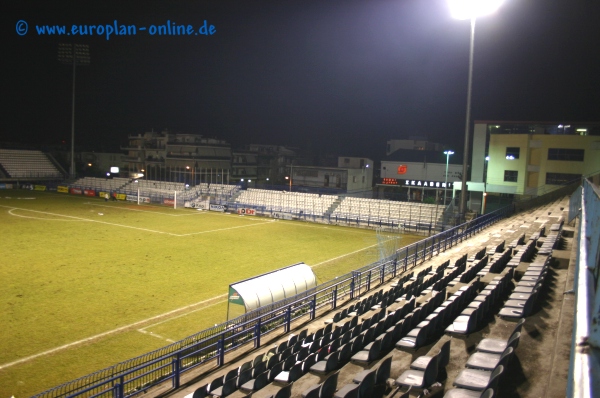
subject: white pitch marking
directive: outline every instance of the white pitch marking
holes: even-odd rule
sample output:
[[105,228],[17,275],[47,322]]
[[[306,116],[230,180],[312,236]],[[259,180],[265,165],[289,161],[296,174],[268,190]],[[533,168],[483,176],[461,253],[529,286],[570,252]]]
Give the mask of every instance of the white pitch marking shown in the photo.
[[373,247],[378,246],[378,244],[374,244],[352,252],[326,260],[322,262],[315,264],[309,267],[313,268],[326,263],[332,261],[363,251]]
[[13,213],[13,211],[17,210],[21,210],[19,209],[14,208],[14,209],[9,210],[8,213],[13,216],[22,218],[38,220],[49,221],[71,221],[75,222],[80,221],[82,220],[66,220],[56,219],[52,219],[37,217],[33,217],[25,216]]
[[246,225],[231,227],[224,228],[205,231],[176,235],[180,237],[195,235],[222,231],[236,229],[240,228],[244,228],[263,225],[267,223],[271,223],[275,221],[274,220],[272,221],[267,221],[262,223],[249,225]]
[[33,359],[54,353],[75,346],[91,341],[96,340],[102,337],[126,330],[143,324],[187,309],[207,302],[216,298],[228,296],[224,294],[196,303],[192,304],[161,314],[124,326],[111,330],[86,338],[60,346],[11,362],[0,365],[0,370],[22,363],[27,362]]
[[226,300],[222,300],[224,301],[219,301],[217,302],[204,307],[193,310],[189,312],[170,318],[164,320],[150,325],[149,325],[137,330],[143,333],[151,333],[153,332],[148,332],[146,329],[168,322],[172,321],[172,320],[187,316],[195,312],[200,311],[218,304],[220,304],[228,301]]
[[201,212],[191,212],[184,214],[170,214],[165,212],[139,209],[134,209],[126,207],[116,206],[104,205],[87,202],[83,203],[88,205],[108,208],[120,210],[133,211],[149,213],[175,217],[192,216],[202,214]]
[[174,236],[180,236],[180,235],[167,232],[160,231],[143,228],[136,227],[113,223],[83,218],[74,216],[64,215],[53,213],[20,208],[4,206],[0,206],[1,207],[14,209],[32,212],[36,213],[69,218],[77,220],[84,221],[93,222],[108,225],[121,227],[138,230],[157,233],[169,235]]
[[160,335],[156,334],[152,332],[149,332],[142,330],[139,329],[137,330],[143,333],[151,336],[154,337],[158,338],[162,340],[166,340],[168,341],[171,339],[167,339]]
[[275,220],[261,222],[256,224],[238,226],[191,233],[185,234],[178,234],[144,228],[136,227],[120,224],[78,217],[58,214],[53,213],[20,208],[5,206],[0,206],[0,207],[19,210],[28,211],[36,213],[44,214],[69,218],[76,220],[83,221],[93,222],[108,225],[132,229],[149,232],[164,234],[171,236],[178,237],[182,237],[213,232],[216,232],[234,229],[250,227],[259,225],[266,224],[273,222]]

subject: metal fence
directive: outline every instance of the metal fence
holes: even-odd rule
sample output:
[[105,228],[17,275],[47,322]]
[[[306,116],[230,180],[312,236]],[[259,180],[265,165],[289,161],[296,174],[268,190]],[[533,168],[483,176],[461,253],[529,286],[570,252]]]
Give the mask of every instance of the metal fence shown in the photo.
[[257,348],[261,346],[261,339],[268,334],[279,331],[289,332],[292,322],[303,319],[306,323],[315,318],[319,310],[332,309],[369,291],[373,288],[418,265],[470,237],[474,234],[512,213],[512,207],[507,207],[435,235],[401,249],[389,257],[332,280],[304,293],[253,311],[244,315],[193,335],[173,344],[69,382],[35,396],[35,398],[84,397],[105,397],[122,398],[135,396],[154,386],[169,382],[173,388],[178,388],[183,374],[210,361],[216,361],[217,365],[225,364],[225,354],[250,344]]
[[599,370],[600,348],[600,293],[600,266],[599,262],[600,232],[598,226],[600,222],[600,188],[585,180],[581,189],[577,189],[571,198],[569,219],[573,219],[576,214],[580,215],[577,244],[577,256],[574,285],[575,299],[575,311],[567,389],[567,396],[580,398],[600,396],[600,374]]

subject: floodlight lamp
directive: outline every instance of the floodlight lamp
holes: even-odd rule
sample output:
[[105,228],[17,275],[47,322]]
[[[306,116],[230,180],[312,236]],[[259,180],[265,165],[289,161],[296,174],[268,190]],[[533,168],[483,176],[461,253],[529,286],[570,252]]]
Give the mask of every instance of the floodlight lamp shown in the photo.
[[288,180],[289,178],[289,176],[286,176],[285,179]]
[[269,181],[269,178],[267,176],[266,181]]
[[502,4],[504,0],[448,0],[448,3],[452,17],[460,20],[473,19],[494,13]]
[[364,167],[369,168],[369,164],[368,164]]
[[186,166],[186,169],[189,170],[191,168],[188,166]]
[[92,163],[89,163],[87,164],[89,168],[90,167],[92,166]]
[[454,153],[453,151],[449,150],[448,151],[444,151],[444,154],[449,155],[453,155]]
[[242,178],[239,180],[242,182],[245,180]]
[[253,180],[249,179],[248,182],[251,182]]
[[490,157],[488,156],[486,156],[485,159],[487,161],[489,161]]
[[513,160],[516,158],[512,155],[507,155],[506,158],[508,160]]

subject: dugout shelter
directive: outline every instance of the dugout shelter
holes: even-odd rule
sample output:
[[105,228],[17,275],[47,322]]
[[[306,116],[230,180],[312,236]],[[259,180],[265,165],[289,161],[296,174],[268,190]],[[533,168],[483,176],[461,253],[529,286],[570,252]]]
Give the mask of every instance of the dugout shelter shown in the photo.
[[230,320],[253,310],[296,295],[304,292],[317,286],[316,276],[310,267],[304,263],[299,263],[228,285],[228,304],[227,319]]

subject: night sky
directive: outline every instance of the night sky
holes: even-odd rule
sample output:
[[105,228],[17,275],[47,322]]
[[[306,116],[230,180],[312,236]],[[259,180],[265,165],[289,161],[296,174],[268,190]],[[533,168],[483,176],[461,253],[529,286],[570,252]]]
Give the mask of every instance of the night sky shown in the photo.
[[[129,135],[167,128],[174,132],[194,133],[226,140],[237,146],[249,143],[290,145],[324,153],[382,157],[387,139],[420,136],[462,148],[465,114],[468,64],[469,22],[451,19],[446,0],[272,0],[54,1],[3,0],[0,9],[2,29],[0,142],[24,142],[36,145],[70,143],[72,69],[57,61],[58,43],[90,44],[91,66],[77,68],[76,144],[84,149],[100,151],[117,150]],[[599,121],[600,97],[600,2],[588,0],[508,0],[496,14],[478,19],[476,31],[472,119],[481,120]],[[164,25],[169,21],[199,28],[205,21],[216,28],[215,35],[161,36],[138,30],[136,36],[61,36],[37,35],[36,25],[112,25],[116,19],[119,25]],[[16,26],[21,19],[28,23],[28,34],[17,35]]]

